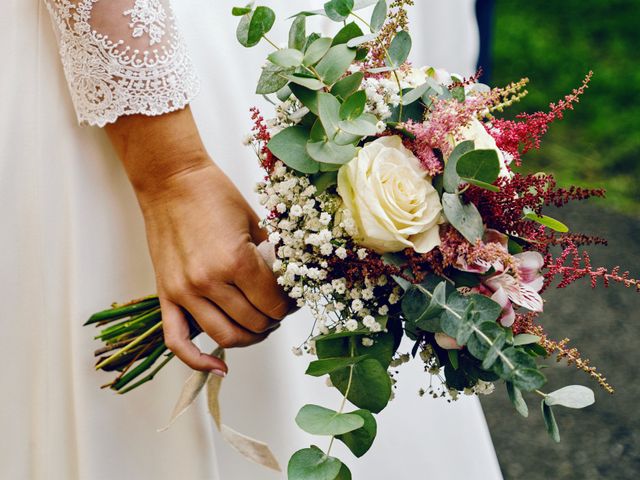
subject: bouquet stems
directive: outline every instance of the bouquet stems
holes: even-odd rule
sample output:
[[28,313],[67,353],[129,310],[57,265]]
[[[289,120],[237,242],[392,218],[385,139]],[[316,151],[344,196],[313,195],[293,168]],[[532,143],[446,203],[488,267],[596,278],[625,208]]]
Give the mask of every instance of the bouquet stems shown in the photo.
[[[103,346],[97,349],[94,354],[97,358],[96,370],[115,371],[120,372],[114,380],[103,386],[124,394],[148,382],[174,358],[174,354],[169,352],[164,340],[162,328],[162,316],[158,296],[149,296],[120,305],[114,304],[112,308],[93,314],[84,326],[93,325],[102,329],[95,338],[103,342]],[[196,337],[201,331],[193,319],[187,314],[191,331],[191,338]]]

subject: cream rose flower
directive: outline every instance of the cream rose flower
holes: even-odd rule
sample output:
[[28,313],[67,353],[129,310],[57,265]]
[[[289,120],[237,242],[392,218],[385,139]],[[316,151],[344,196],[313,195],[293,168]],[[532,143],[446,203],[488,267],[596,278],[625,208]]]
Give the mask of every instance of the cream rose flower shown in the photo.
[[440,244],[439,229],[442,207],[438,193],[432,185],[431,179],[422,168],[418,159],[403,145],[400,136],[389,136],[380,138],[365,145],[351,162],[341,167],[338,173],[338,192],[357,225],[358,235],[356,240],[361,245],[380,253],[399,251],[410,247],[419,253],[426,253]]
[[475,149],[495,150],[498,156],[500,163],[500,176],[507,177],[511,175],[506,162],[504,154],[497,146],[495,139],[487,132],[482,122],[475,118],[470,123],[459,131],[457,138],[459,139],[457,143],[461,143],[464,141],[473,141],[475,145]]

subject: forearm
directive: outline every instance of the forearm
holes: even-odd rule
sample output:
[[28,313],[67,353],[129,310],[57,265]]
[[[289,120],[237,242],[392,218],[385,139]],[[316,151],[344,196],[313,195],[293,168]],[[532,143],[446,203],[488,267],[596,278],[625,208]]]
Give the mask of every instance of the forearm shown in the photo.
[[211,166],[211,161],[206,151],[189,107],[184,109],[158,116],[133,115],[120,117],[115,123],[107,125],[105,129],[116,151],[139,198],[153,196],[160,192],[166,187],[169,180],[191,170]]

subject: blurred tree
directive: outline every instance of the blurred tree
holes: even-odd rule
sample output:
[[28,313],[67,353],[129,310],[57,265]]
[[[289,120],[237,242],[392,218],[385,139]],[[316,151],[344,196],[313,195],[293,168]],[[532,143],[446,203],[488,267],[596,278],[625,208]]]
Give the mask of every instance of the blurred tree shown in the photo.
[[636,212],[640,202],[640,56],[640,0],[564,0],[560,2],[549,2],[545,0],[496,0],[492,84],[501,85],[525,76],[531,78],[530,95],[510,112],[542,110],[577,86],[589,70],[595,71],[591,86],[574,113],[569,112],[565,121],[554,124],[540,152],[533,152],[526,157],[525,169],[530,171],[545,170],[555,173],[562,184],[576,183],[585,186],[603,186],[608,189],[609,205],[628,212]]

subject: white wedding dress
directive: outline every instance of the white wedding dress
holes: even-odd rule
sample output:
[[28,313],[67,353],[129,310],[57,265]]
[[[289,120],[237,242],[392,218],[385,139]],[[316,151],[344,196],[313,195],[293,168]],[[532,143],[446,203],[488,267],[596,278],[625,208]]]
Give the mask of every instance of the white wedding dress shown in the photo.
[[[160,114],[190,103],[210,153],[253,202],[252,185],[260,175],[251,151],[240,144],[249,126],[248,107],[265,103],[253,95],[257,75],[266,55],[266,45],[247,50],[236,44],[230,0],[185,0],[174,2],[184,43],[163,0],[51,0],[55,29],[43,0],[4,0],[0,6],[0,221],[0,303],[2,310],[0,341],[0,433],[0,478],[10,480],[63,480],[276,479],[285,477],[247,462],[221,440],[200,403],[165,433],[156,432],[167,420],[188,370],[176,361],[150,384],[122,397],[99,389],[108,377],[93,370],[93,330],[80,326],[91,313],[119,301],[154,292],[154,282],[140,213],[128,182],[101,128],[78,127],[72,101],[82,122],[100,126],[128,113]],[[419,368],[404,367],[395,399],[379,417],[379,437],[366,457],[357,461],[343,447],[333,451],[349,465],[356,480],[431,478],[449,480],[502,478],[478,399],[465,398],[453,405],[417,396],[417,389],[428,381]],[[290,348],[306,337],[310,319],[300,311],[266,342],[254,348],[229,352],[230,374],[223,384],[222,405],[225,424],[270,444],[285,470],[291,452],[315,442],[325,447],[325,438],[312,438],[299,431],[293,420],[298,408],[307,402],[337,406],[339,397],[320,380],[303,376],[307,360],[292,356]],[[419,1],[413,12],[414,62],[437,65],[462,74],[472,74],[477,46],[472,0]],[[323,1],[267,1],[282,18],[302,8],[320,8]],[[271,37],[284,40],[286,31],[280,28]],[[68,77],[63,76],[57,45]]]

